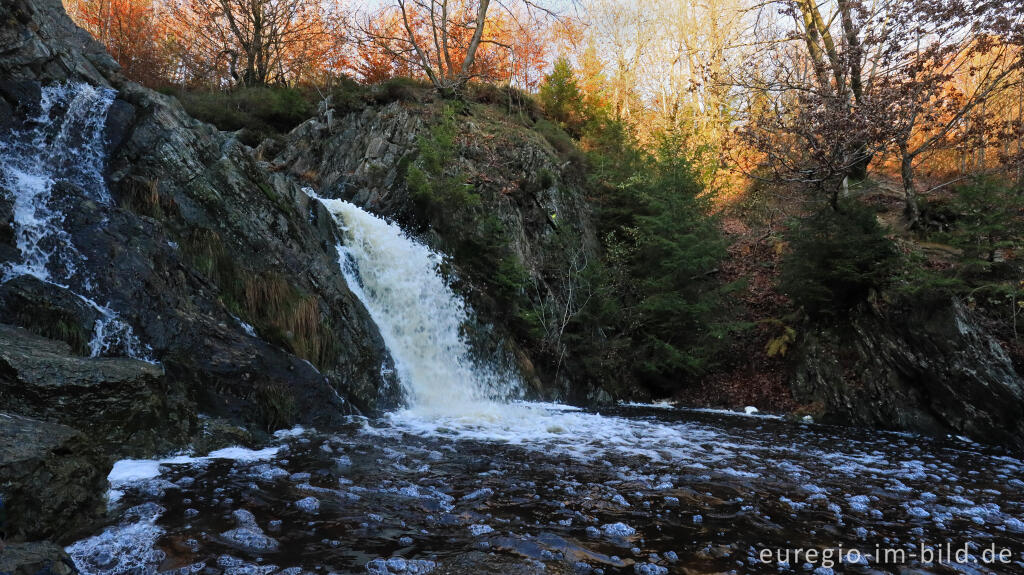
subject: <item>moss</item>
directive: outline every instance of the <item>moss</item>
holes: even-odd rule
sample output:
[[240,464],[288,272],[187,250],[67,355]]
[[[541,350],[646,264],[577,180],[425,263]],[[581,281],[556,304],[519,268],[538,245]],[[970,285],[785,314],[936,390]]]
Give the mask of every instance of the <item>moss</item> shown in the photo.
[[307,294],[290,284],[284,276],[274,272],[267,273],[241,269],[227,251],[217,231],[199,228],[192,231],[181,243],[182,251],[193,268],[209,278],[220,290],[220,300],[228,310],[254,326],[263,338],[284,348],[322,369],[333,368],[337,355],[337,342],[329,322],[322,317],[319,296]]
[[18,314],[14,321],[36,335],[67,343],[71,348],[73,354],[87,356],[91,354],[90,343],[92,334],[81,325],[71,320],[61,317],[59,310],[48,310],[42,314],[39,309],[35,309],[32,314]]
[[259,182],[258,186],[263,193],[266,198],[275,204],[279,202],[280,197],[273,189],[270,185],[265,182]]
[[227,309],[237,315],[243,315],[243,310],[241,304],[244,285],[241,274],[234,259],[226,250],[219,234],[213,230],[202,228],[195,228],[180,243],[181,250],[187,261],[193,268],[209,278],[220,290],[220,299]]

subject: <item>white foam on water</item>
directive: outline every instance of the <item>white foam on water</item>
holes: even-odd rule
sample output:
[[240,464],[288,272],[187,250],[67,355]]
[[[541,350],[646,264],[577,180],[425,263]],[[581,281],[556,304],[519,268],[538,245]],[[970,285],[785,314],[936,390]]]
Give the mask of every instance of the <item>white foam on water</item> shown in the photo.
[[76,542],[65,549],[81,575],[151,575],[156,573],[160,564],[166,556],[164,552],[155,548],[156,541],[164,533],[163,529],[156,525],[156,521],[164,510],[158,506],[140,506],[137,522],[110,527],[98,535]]
[[161,466],[171,464],[181,464],[193,465],[215,460],[232,460],[246,463],[273,459],[280,451],[280,446],[273,446],[258,450],[235,446],[213,451],[205,456],[195,456],[181,455],[167,458],[142,460],[143,459],[128,459],[117,461],[108,475],[108,481],[113,488],[129,483],[154,479],[161,475]]
[[690,411],[696,413],[714,413],[718,415],[733,415],[741,417],[759,417],[763,419],[781,419],[782,415],[777,415],[773,413],[766,413],[758,410],[750,411],[751,407],[745,408],[741,411],[734,411],[730,409],[717,409],[713,407],[676,407],[681,411]]
[[470,316],[466,304],[451,288],[439,271],[443,256],[409,236],[397,225],[377,217],[348,202],[340,200],[317,198],[333,215],[344,236],[344,243],[338,247],[340,267],[350,288],[367,309],[378,327],[395,363],[397,374],[411,409],[422,415],[442,417],[473,414],[486,419],[498,415],[505,407],[496,403],[520,395],[520,381],[509,371],[476,359],[462,329]]
[[95,323],[89,347],[92,357],[122,354],[149,361],[150,350],[139,342],[129,325],[118,317],[115,311],[86,295],[92,291],[92,278],[82,269],[87,257],[77,249],[70,234],[63,227],[66,216],[58,192],[60,183],[68,183],[87,198],[99,204],[109,204],[110,198],[103,175],[106,159],[104,133],[106,114],[116,95],[116,91],[81,83],[65,83],[41,88],[40,113],[27,122],[24,130],[14,130],[0,144],[0,187],[13,193],[13,223],[20,260],[0,265],[0,283],[25,275],[69,289],[100,314]]

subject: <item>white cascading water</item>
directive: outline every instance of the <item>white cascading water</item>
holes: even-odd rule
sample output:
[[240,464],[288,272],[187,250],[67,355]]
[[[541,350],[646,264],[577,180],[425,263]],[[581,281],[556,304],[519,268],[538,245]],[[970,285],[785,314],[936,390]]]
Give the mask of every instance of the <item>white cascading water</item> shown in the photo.
[[[409,407],[388,414],[389,426],[367,429],[371,434],[411,433],[525,445],[587,458],[608,449],[634,452],[652,430],[643,422],[604,416],[565,405],[512,401],[522,396],[522,383],[512,372],[485,361],[475,361],[461,329],[469,314],[465,303],[455,294],[438,271],[442,256],[404,233],[401,228],[342,200],[318,198],[310,189],[305,190],[330,210],[344,237],[344,245],[338,246],[340,267],[350,288],[370,312],[393,358]],[[680,440],[678,430],[659,430],[665,443]],[[652,458],[661,458],[658,447],[645,451]]]
[[453,292],[438,270],[442,256],[406,234],[396,224],[388,222],[342,200],[319,199],[334,216],[345,237],[345,244],[338,247],[340,266],[349,286],[371,314],[394,360],[398,377],[411,408],[422,415],[478,414],[492,410],[496,401],[508,400],[518,395],[521,387],[518,379],[503,369],[475,360],[461,328],[469,316],[464,301]]
[[20,261],[10,262],[0,268],[0,282],[27,275],[70,289],[80,298],[99,313],[90,345],[91,356],[124,355],[145,359],[148,351],[136,338],[130,326],[118,318],[117,313],[87,296],[92,290],[92,280],[81,264],[88,258],[77,250],[70,235],[63,227],[65,216],[58,191],[61,182],[75,186],[92,201],[105,206],[110,200],[103,174],[106,159],[104,133],[106,114],[115,97],[115,91],[79,83],[67,83],[42,88],[39,115],[27,121],[24,129],[12,131],[8,137],[0,142],[0,188],[14,194],[13,219]]

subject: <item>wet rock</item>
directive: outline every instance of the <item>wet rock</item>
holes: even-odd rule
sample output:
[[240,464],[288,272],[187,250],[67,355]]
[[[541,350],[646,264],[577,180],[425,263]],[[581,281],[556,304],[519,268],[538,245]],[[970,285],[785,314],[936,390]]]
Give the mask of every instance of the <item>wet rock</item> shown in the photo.
[[135,106],[122,99],[115,99],[108,111],[105,126],[104,132],[107,144],[107,152],[110,153],[116,150],[126,138],[134,123],[136,116],[136,111]]
[[182,445],[187,441],[191,418],[182,390],[167,380],[159,366],[128,358],[86,358],[73,355],[68,344],[36,336],[23,329],[0,324],[0,402],[6,409],[28,416],[60,421],[88,433],[118,456],[145,454]]
[[521,559],[496,554],[477,551],[471,551],[442,561],[438,567],[438,571],[450,575],[543,575],[548,572],[544,564],[538,561],[531,561],[525,562]]
[[939,434],[952,433],[1024,449],[1024,382],[999,344],[978,325],[967,308],[957,301],[934,309],[923,307],[882,311],[866,307],[855,311],[847,323],[817,328],[809,326],[799,345],[791,386],[797,400],[820,406],[813,419],[825,423],[876,427]]
[[226,419],[206,416],[200,416],[198,428],[192,439],[192,448],[199,454],[206,454],[213,451],[234,446],[255,447],[257,443],[250,432],[246,429]]
[[36,542],[32,543],[13,543],[3,546],[0,552],[0,573],[12,575],[74,575],[77,571],[73,562],[64,550],[56,544],[49,542]]
[[66,542],[95,524],[105,511],[106,476],[111,464],[106,454],[80,432],[61,424],[36,420],[0,412],[0,486],[6,519],[3,529],[12,541],[52,538],[60,542]]
[[265,553],[277,551],[279,547],[278,541],[264,534],[263,530],[259,527],[253,514],[247,510],[240,509],[232,513],[238,527],[221,534],[221,538],[228,544],[246,551],[256,553]]
[[320,507],[320,501],[316,498],[311,496],[299,500],[295,502],[295,506],[302,511],[306,513],[316,513]]
[[67,343],[75,354],[85,356],[90,354],[90,342],[97,321],[101,319],[101,313],[66,288],[42,281],[32,276],[19,276],[0,285],[0,322],[20,326],[37,335]]

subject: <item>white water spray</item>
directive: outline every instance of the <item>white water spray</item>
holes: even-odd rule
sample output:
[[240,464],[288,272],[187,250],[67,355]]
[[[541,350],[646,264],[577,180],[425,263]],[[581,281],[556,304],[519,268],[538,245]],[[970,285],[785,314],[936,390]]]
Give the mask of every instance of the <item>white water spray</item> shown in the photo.
[[123,354],[144,359],[147,352],[134,335],[130,326],[118,318],[116,312],[85,295],[92,291],[92,280],[81,265],[88,258],[79,252],[63,225],[66,217],[60,192],[62,183],[73,185],[91,200],[103,205],[109,204],[110,198],[103,176],[105,161],[104,125],[107,112],[115,97],[115,91],[82,84],[70,83],[45,87],[41,90],[40,113],[28,120],[24,129],[13,131],[0,145],[0,187],[13,194],[13,216],[17,247],[22,259],[0,266],[0,283],[25,275],[69,289],[74,286],[76,295],[99,313],[90,347],[92,356]]
[[518,377],[484,361],[476,361],[462,329],[469,316],[464,301],[456,295],[438,271],[442,256],[406,234],[399,227],[342,200],[319,199],[334,216],[345,237],[345,244],[338,247],[340,266],[349,286],[371,314],[395,362],[397,374],[412,409],[422,414],[482,414],[495,410],[495,402],[517,397],[521,388]]

